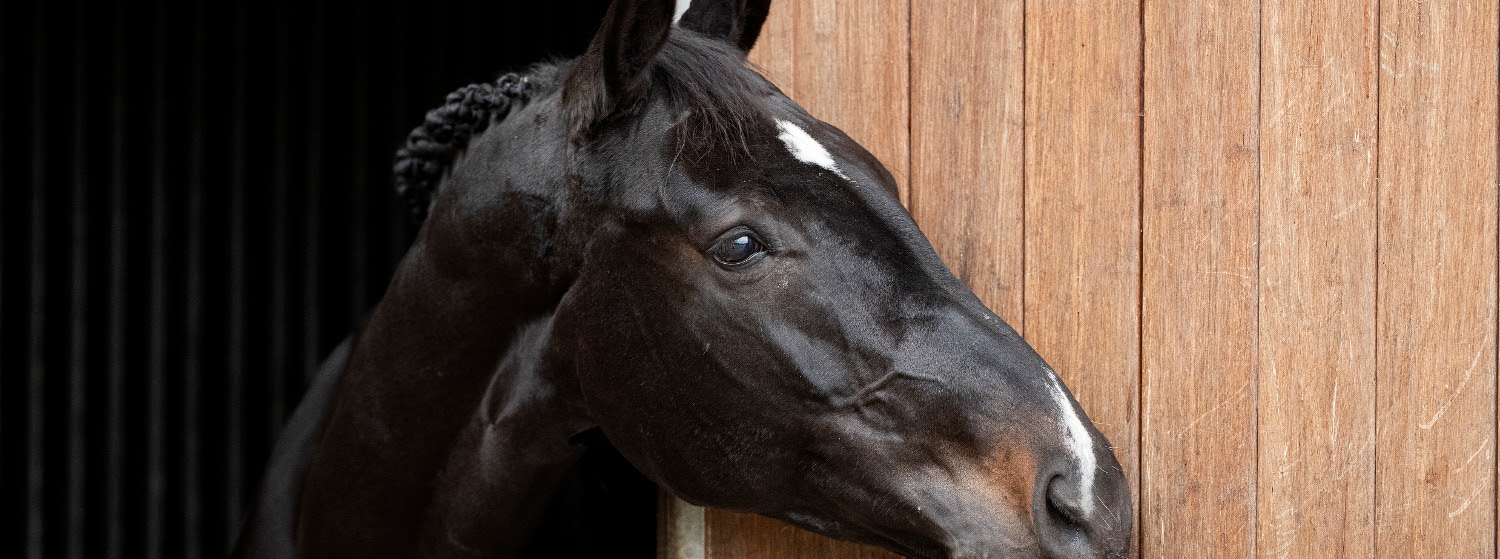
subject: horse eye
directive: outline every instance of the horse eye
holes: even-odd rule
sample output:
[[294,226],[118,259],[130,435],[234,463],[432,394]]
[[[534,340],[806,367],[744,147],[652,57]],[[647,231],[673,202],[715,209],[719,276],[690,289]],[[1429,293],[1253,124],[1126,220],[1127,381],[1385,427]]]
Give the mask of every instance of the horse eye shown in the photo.
[[764,255],[766,249],[764,244],[752,234],[740,234],[723,240],[713,247],[710,252],[715,260],[722,265],[729,266],[741,266],[757,260]]

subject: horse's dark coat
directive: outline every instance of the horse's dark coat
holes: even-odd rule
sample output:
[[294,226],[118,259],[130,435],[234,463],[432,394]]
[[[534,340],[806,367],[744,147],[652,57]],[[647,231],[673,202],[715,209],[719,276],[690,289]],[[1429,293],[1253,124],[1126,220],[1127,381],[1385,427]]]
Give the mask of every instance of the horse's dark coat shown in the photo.
[[[1051,397],[1052,374],[1038,355],[946,269],[894,195],[894,179],[866,150],[834,128],[813,118],[743,64],[767,3],[721,0],[695,6],[672,31],[671,0],[617,1],[589,52],[576,62],[537,67],[529,74],[529,95],[472,140],[438,193],[422,230],[352,350],[304,477],[294,536],[281,538],[305,557],[512,556],[564,470],[583,452],[574,436],[597,426],[633,465],[675,494],[693,502],[772,516],[821,532],[922,557],[1110,557],[1124,555],[1130,530],[1129,491],[1106,440],[1083,418],[1099,470],[1084,488],[1063,421],[1078,405]],[[778,134],[777,120],[799,127],[831,152],[839,172],[796,160]],[[767,246],[767,256],[743,268],[725,267],[706,254],[718,241],[753,234]]]

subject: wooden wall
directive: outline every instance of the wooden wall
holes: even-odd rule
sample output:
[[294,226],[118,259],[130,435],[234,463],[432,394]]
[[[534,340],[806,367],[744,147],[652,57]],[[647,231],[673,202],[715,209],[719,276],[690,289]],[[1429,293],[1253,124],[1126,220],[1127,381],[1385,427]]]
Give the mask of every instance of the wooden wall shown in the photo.
[[[908,206],[949,266],[1056,368],[1113,445],[1133,484],[1138,554],[1144,557],[1494,557],[1496,536],[1497,44],[1497,3],[1453,0],[1201,1],[1188,2],[1013,0],[777,0],[752,59],[794,99],[868,146],[896,174]],[[886,557],[883,551],[838,543],[761,518],[710,510],[702,514],[702,548],[708,558]]]

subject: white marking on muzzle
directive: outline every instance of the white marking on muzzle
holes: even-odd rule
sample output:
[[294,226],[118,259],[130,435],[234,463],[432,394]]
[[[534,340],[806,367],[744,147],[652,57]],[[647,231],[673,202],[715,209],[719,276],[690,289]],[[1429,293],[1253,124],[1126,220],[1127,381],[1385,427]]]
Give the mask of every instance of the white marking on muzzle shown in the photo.
[[673,18],[672,22],[674,26],[676,26],[685,12],[688,10],[691,4],[691,0],[676,0],[674,8]]
[[1086,519],[1091,515],[1094,500],[1092,494],[1094,476],[1097,468],[1097,459],[1094,452],[1092,439],[1075,408],[1069,399],[1060,379],[1049,367],[1046,372],[1050,373],[1049,384],[1053,398],[1061,410],[1063,418],[1063,428],[1067,446],[1079,464],[1079,510]]
[[790,152],[797,160],[824,168],[847,180],[847,176],[838,168],[831,155],[822,145],[796,124],[783,120],[777,119],[776,124],[780,132],[778,136],[785,144]]

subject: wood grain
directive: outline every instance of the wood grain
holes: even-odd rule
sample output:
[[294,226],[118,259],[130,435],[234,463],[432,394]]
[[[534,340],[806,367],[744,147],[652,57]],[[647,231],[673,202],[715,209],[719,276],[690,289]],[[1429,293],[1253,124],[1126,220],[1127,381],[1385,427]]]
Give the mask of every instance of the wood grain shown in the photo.
[[[908,78],[908,2],[904,0],[796,0],[775,2],[749,59],[774,83],[816,117],[832,124],[869,149],[897,178],[903,203],[909,199]],[[861,559],[892,558],[897,556],[876,548],[837,541],[763,517],[710,509],[705,512],[707,558],[711,559],[798,558]]]
[[937,2],[919,1],[911,6],[911,120],[912,168],[910,207],[914,217],[944,262],[998,315],[1018,331],[1024,332],[1022,305],[1024,197],[1023,187],[1024,79],[1023,18],[1024,0],[958,0]]
[[1384,0],[1380,7],[1380,153],[1377,387],[1376,553],[1383,557],[1492,557],[1495,553],[1494,448],[1495,444],[1496,228],[1496,71],[1497,17],[1495,3],[1430,0],[1422,3]]
[[[1136,480],[1139,555],[1143,557],[1494,557],[1496,540],[1497,194],[1497,54],[1500,20],[1495,2],[1365,0],[1230,2],[910,1],[865,3],[846,0],[778,1],[752,60],[792,97],[872,149],[901,180],[904,199],[946,263],[1058,369]],[[764,518],[707,510],[704,535],[708,557],[889,557],[884,551],[834,542]]]
[[1133,495],[1138,495],[1138,441],[1139,335],[1141,36],[1139,3],[1122,0],[1091,2],[1056,2],[1033,0],[1026,5],[1025,264],[1025,337],[1063,378],[1092,420],[1111,442],[1131,484]]
[[1142,410],[1141,553],[1147,557],[1249,557],[1255,553],[1256,453],[1255,412],[1257,163],[1258,159],[1258,3],[1212,0],[1200,2],[1152,2],[1144,4],[1144,84],[1142,244]]
[[707,559],[895,559],[899,556],[876,547],[860,545],[836,540],[790,526],[782,522],[755,515],[738,514],[716,509],[707,509],[706,526]]
[[1259,411],[1258,546],[1263,557],[1368,557],[1373,556],[1375,352],[1376,127],[1378,66],[1375,0],[1341,0],[1311,3],[1288,0],[1267,0],[1262,6],[1261,199],[1259,285]]
[[816,117],[838,127],[873,153],[897,178],[903,203],[908,199],[909,154],[908,125],[908,0],[786,0],[773,3],[760,37],[750,55],[750,61],[789,96]]

